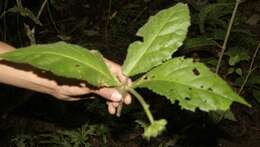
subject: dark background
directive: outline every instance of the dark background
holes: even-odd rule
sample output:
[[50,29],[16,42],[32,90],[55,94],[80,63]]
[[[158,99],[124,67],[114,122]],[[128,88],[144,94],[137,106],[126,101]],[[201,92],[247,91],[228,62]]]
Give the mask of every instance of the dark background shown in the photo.
[[[60,130],[76,131],[86,124],[106,127],[105,135],[100,133],[103,129],[96,129],[95,135],[91,135],[87,141],[92,146],[112,146],[137,147],[141,146],[206,147],[260,147],[260,130],[259,97],[256,91],[260,91],[259,72],[260,54],[255,57],[255,69],[253,73],[241,94],[253,107],[249,108],[238,104],[233,104],[231,109],[238,121],[232,121],[225,119],[216,121],[213,116],[198,110],[194,112],[181,110],[178,104],[173,104],[157,95],[145,90],[139,90],[150,104],[156,118],[164,118],[168,120],[167,130],[162,135],[149,141],[142,139],[142,129],[135,123],[136,119],[144,120],[145,116],[138,103],[134,100],[132,105],[124,108],[122,117],[117,118],[108,114],[104,100],[94,95],[97,98],[75,102],[65,102],[57,100],[50,96],[29,91],[5,85],[0,85],[1,94],[0,113],[0,146],[19,146],[18,142],[27,146],[64,146],[57,144],[44,144],[42,134],[46,134],[61,137]],[[25,24],[35,28],[35,35],[36,43],[48,43],[62,40],[68,42],[77,44],[92,49],[97,49],[107,58],[121,64],[125,58],[128,45],[139,38],[134,35],[137,31],[147,20],[150,16],[163,9],[175,4],[178,0],[75,0],[48,0],[39,19],[42,25],[36,24],[31,17],[25,17],[19,12],[6,12],[12,7],[16,6],[17,2],[8,0],[0,0],[0,14],[6,13],[0,17],[0,40],[19,48],[30,45]],[[182,55],[195,58],[208,65],[211,69],[215,68],[216,63],[220,49],[217,45],[213,45],[204,40],[201,44],[197,45],[191,42],[191,38],[202,37],[212,39],[219,44],[223,43],[225,33],[235,2],[234,0],[187,0],[182,2],[188,3],[191,13],[192,22],[187,39],[184,44],[174,56]],[[245,0],[240,4],[226,52],[232,52],[232,48],[239,48],[241,52],[245,52],[248,58],[240,61],[230,66],[229,61],[234,54],[225,54],[221,67],[220,76],[226,80],[235,90],[239,89],[246,75],[260,36],[260,0]],[[199,13],[208,6],[221,3],[230,3],[229,7],[209,10],[208,16],[203,23],[206,27],[203,33],[199,28]],[[22,5],[36,16],[44,0],[21,0]],[[242,75],[236,72],[230,69],[241,69]],[[69,138],[55,140],[62,142]],[[107,141],[101,140],[104,135]],[[82,144],[78,146],[87,146]]]

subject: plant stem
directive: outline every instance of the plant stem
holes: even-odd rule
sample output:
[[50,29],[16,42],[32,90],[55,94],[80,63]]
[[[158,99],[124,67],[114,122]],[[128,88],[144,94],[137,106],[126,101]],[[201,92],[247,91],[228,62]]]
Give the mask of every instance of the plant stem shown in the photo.
[[57,34],[60,34],[61,31],[59,30],[55,22],[52,14],[51,11],[48,0],[47,2],[47,10],[49,18]]
[[225,36],[224,43],[223,43],[219,59],[218,60],[217,66],[216,69],[216,75],[219,71],[220,67],[223,56],[226,49],[227,44],[230,34],[232,26],[234,22],[238,7],[240,3],[240,0],[236,0],[235,8],[234,9],[232,13],[232,16],[230,20],[226,35]]
[[7,40],[6,36],[7,38],[7,25],[5,12],[8,7],[8,1],[4,1],[4,7],[3,12],[0,16],[0,18],[2,14],[4,14],[3,17],[3,41],[6,41]]
[[128,91],[135,96],[143,108],[151,124],[152,122],[153,124],[154,120],[153,115],[152,114],[150,110],[149,111],[149,106],[145,101],[143,97],[137,92],[133,89],[132,88],[128,88]]
[[125,87],[121,87],[118,89],[121,94],[123,98],[119,103],[119,107],[118,105],[116,112],[116,116],[119,117],[121,116],[121,112],[123,108],[124,100],[126,96],[127,92]]
[[122,99],[119,103],[119,106],[117,107],[116,114],[117,117],[120,117],[123,106],[125,100],[126,94],[127,96],[128,82],[128,78],[126,78],[122,85],[118,87],[118,89],[121,94],[123,98]]
[[42,12],[47,2],[47,0],[45,0],[42,4],[40,9],[37,15],[37,19],[39,19]]
[[240,88],[239,93],[240,95],[242,91],[248,80],[250,76],[254,70],[256,68],[253,68],[253,67],[255,60],[256,57],[260,47],[260,43],[258,43],[258,45],[256,49],[252,58],[248,72],[244,81],[243,82],[243,83]]
[[[47,2],[47,0],[45,0],[42,4],[40,9],[36,17],[38,18],[36,19],[39,19],[45,6]],[[31,30],[32,35],[33,39],[32,44],[36,44],[35,33],[35,27],[36,29],[35,25]]]

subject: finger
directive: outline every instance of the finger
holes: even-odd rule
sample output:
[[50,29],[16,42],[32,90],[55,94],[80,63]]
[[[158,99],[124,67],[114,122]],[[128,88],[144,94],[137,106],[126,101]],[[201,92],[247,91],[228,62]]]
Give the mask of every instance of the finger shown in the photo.
[[116,110],[112,103],[108,102],[107,104],[108,106],[108,110],[110,114],[114,115],[116,111]]
[[119,106],[119,102],[106,102],[107,105],[112,105],[115,109]]
[[119,92],[119,91],[113,88],[103,88],[96,90],[92,91],[92,92],[101,96],[107,99],[108,100],[117,102],[122,100],[122,96]]
[[83,99],[70,97],[62,100],[69,101],[78,101]]
[[126,76],[124,75],[121,69],[121,67],[117,67],[120,69],[114,71],[113,74],[115,74],[121,83],[129,85],[131,85],[132,82],[131,79],[130,79]]
[[59,96],[56,95],[55,97],[60,100],[67,101],[77,101],[82,100],[80,98],[76,98],[64,95],[57,95]]
[[125,98],[124,99],[124,103],[128,105],[129,104],[131,104],[132,99],[130,94],[127,94]]
[[128,83],[128,78],[121,72],[123,71],[117,71],[117,72],[113,74],[117,75],[117,77],[121,83],[122,82],[124,85],[127,81]]
[[113,106],[113,107],[117,108],[119,106],[119,102],[111,102]]
[[116,72],[121,71],[121,66],[116,63],[113,62],[107,59],[104,59],[106,64],[113,73],[118,73]]
[[63,85],[62,87],[61,85],[58,92],[63,94],[64,95],[75,96],[80,95],[84,95],[90,93],[90,89],[86,87],[73,86],[67,85]]
[[105,61],[107,65],[113,74],[115,74],[120,81],[122,82],[126,82],[126,81],[128,78],[123,74],[121,66],[116,63],[113,62],[109,60],[105,59]]

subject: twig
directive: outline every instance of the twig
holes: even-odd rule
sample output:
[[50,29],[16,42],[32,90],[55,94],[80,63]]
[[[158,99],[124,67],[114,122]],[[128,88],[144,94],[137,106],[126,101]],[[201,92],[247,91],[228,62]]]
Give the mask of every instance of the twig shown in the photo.
[[221,63],[224,53],[226,49],[227,44],[230,34],[232,26],[234,22],[238,7],[240,3],[240,0],[236,0],[235,8],[234,9],[232,13],[232,16],[230,20],[226,35],[225,36],[224,42],[222,46],[221,52],[219,57],[216,69],[216,73],[218,73],[220,68]]
[[[39,19],[41,14],[42,14],[42,12],[48,0],[45,0],[42,4],[40,9],[37,15],[37,19]],[[32,35],[33,39],[33,42],[31,43],[35,44],[36,43],[35,36],[35,30],[36,26],[34,26],[31,30]]]
[[256,57],[260,47],[260,43],[258,43],[258,45],[256,49],[252,58],[248,72],[245,79],[242,84],[239,91],[239,93],[240,95],[247,82],[250,76],[253,72],[255,69],[254,67],[253,69],[253,67],[255,60]]
[[[6,17],[6,15],[4,15],[3,20],[3,41],[6,41],[7,31]],[[4,12],[2,13],[4,13],[8,5],[8,1],[5,1],[4,4]]]
[[54,20],[50,9],[49,4],[47,6],[48,15],[51,22],[55,30],[59,35],[60,33],[60,32]]
[[149,7],[145,7],[142,11],[138,13],[136,17],[130,22],[130,26],[132,26],[133,23],[137,21],[148,8]]
[[38,20],[44,8],[47,3],[47,0],[45,0],[42,4],[37,16],[37,18]]

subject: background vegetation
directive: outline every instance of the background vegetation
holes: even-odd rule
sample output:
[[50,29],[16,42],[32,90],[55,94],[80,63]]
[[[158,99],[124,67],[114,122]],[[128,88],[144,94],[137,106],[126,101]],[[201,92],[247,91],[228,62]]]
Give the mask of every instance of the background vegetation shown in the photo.
[[[156,116],[162,116],[170,122],[166,132],[159,137],[148,141],[141,139],[142,130],[135,122],[136,118],[145,117],[138,105],[132,105],[124,109],[122,117],[116,118],[107,113],[104,101],[100,98],[75,102],[64,102],[56,100],[49,96],[12,87],[5,85],[1,85],[0,122],[0,146],[7,146],[82,146],[164,146],[197,146],[201,147],[228,146],[260,146],[260,116],[259,112],[260,94],[260,76],[259,72],[260,54],[258,54],[260,35],[260,2],[255,0],[242,0],[237,12],[220,68],[219,74],[254,107],[249,108],[236,104],[232,105],[232,112],[213,112],[208,114],[198,111],[194,113],[180,109],[178,105],[172,105],[166,100],[157,99],[159,96],[144,90],[140,92],[147,97],[152,109],[159,111],[153,112]],[[174,5],[179,0],[134,0],[130,1],[124,0],[98,0],[94,1],[88,0],[40,0],[36,1],[22,0],[1,0],[0,5],[0,40],[7,42],[17,47],[27,46],[34,43],[49,43],[61,40],[100,50],[105,56],[114,61],[120,63],[125,59],[127,46],[133,41],[138,40],[135,36],[136,31],[147,21],[148,17],[163,9]],[[184,55],[205,63],[215,71],[225,37],[236,0],[186,0],[181,2],[188,3],[191,11],[192,25],[185,43],[175,56]]]

